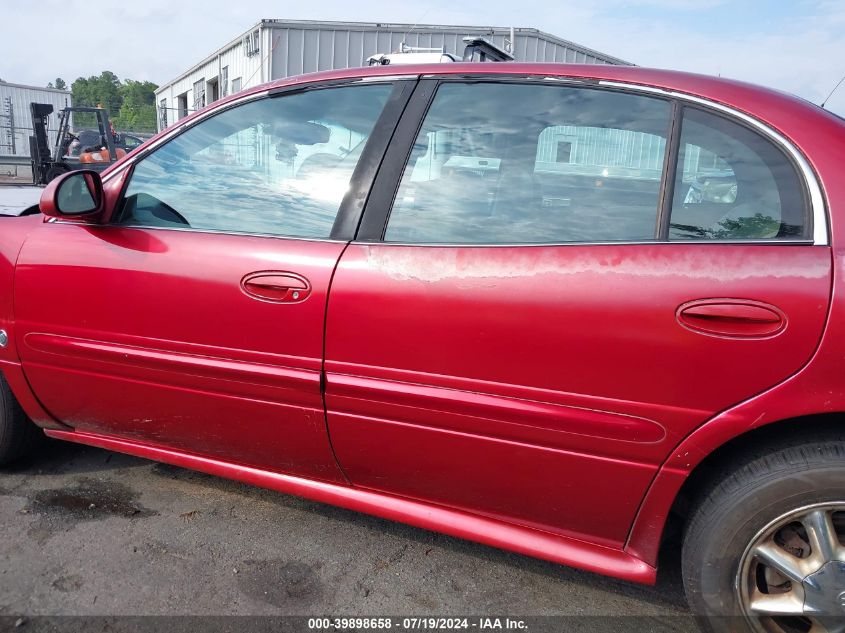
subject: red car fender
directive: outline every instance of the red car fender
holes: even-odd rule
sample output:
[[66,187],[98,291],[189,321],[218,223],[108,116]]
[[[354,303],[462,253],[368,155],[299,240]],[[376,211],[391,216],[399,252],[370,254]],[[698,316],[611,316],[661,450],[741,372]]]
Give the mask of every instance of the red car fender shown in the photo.
[[45,217],[40,214],[14,218],[1,219],[3,229],[0,233],[0,328],[7,333],[7,344],[0,348],[0,368],[13,393],[28,416],[40,426],[57,429],[68,428],[54,420],[41,406],[28,384],[21,368],[16,343],[14,328],[13,301],[14,275],[17,258],[28,234],[42,223]]

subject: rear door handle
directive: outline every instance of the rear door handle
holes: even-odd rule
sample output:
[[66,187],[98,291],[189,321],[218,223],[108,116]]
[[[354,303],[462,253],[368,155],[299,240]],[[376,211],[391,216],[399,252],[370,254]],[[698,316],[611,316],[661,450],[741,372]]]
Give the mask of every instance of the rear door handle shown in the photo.
[[702,299],[683,304],[677,309],[676,316],[679,323],[686,328],[699,333],[715,336],[735,338],[767,338],[778,334],[785,329],[787,322],[785,314],[775,306],[760,302],[742,299]]
[[307,279],[295,273],[280,271],[261,271],[248,274],[241,281],[241,288],[245,294],[255,299],[277,303],[299,303],[306,300],[310,294],[312,289]]

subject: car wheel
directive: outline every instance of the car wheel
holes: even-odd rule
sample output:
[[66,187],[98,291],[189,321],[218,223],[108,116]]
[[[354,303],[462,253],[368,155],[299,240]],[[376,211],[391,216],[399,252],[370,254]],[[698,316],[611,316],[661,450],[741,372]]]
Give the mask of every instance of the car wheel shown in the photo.
[[704,631],[750,631],[756,633],[845,633],[845,431],[837,435],[813,438],[789,445],[776,446],[738,465],[707,490],[691,516],[684,537],[682,563],[685,589],[690,606]]
[[68,172],[69,170],[68,168],[62,165],[54,165],[48,169],[45,177],[47,182],[48,183],[58,177]]
[[0,467],[28,456],[43,439],[44,435],[40,428],[30,421],[20,406],[4,377],[0,376]]

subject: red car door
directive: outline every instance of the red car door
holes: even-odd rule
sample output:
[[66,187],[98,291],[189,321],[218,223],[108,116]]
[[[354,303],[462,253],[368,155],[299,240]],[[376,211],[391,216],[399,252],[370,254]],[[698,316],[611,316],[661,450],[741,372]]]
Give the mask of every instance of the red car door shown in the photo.
[[[418,121],[428,104],[423,98],[409,106],[368,203],[357,241],[344,252],[335,274],[328,309],[326,355],[328,424],[339,463],[354,484],[441,503],[621,548],[640,501],[657,468],[681,438],[712,415],[787,378],[810,358],[819,340],[827,312],[831,276],[829,248],[814,244],[808,185],[791,149],[725,114],[638,92],[571,85],[451,81],[439,85],[418,133]],[[432,80],[420,85],[424,96],[436,91]]]
[[254,99],[205,117],[136,160],[111,223],[96,226],[67,222],[46,222],[29,237],[18,259],[15,298],[18,344],[26,377],[48,412],[79,431],[125,437],[270,469],[330,480],[343,480],[327,440],[321,386],[324,316],[331,274],[347,242],[342,229],[373,172],[368,163],[380,160],[408,87],[404,84],[377,82],[366,85],[326,86]]

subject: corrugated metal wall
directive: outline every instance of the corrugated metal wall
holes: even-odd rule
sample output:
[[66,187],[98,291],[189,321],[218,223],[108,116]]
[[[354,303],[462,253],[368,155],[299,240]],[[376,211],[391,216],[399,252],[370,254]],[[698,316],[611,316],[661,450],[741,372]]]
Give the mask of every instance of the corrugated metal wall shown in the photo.
[[[256,85],[268,80],[262,66],[268,66],[268,61],[261,52],[267,49],[262,44],[257,54],[247,55],[241,37],[228,46],[199,64],[188,73],[176,80],[159,88],[156,92],[156,101],[159,112],[159,129],[164,129],[162,112],[166,112],[167,125],[172,124],[180,118],[177,97],[182,96],[187,100],[188,113],[193,112],[196,99],[194,84],[202,80],[206,82],[220,77],[220,96],[231,94],[234,86],[240,83],[241,89]],[[224,83],[221,78],[225,67],[227,78]]]
[[[398,28],[363,25],[347,28],[277,24],[270,23],[265,27],[270,31],[272,52],[271,73],[273,79],[314,71],[363,66],[369,56],[398,51],[403,42],[409,46],[431,48],[445,48],[445,52],[461,56],[465,47],[463,36],[481,36],[503,49],[510,36],[508,30],[479,27],[402,27]],[[559,40],[548,38],[533,30],[517,29],[515,33],[514,58],[518,61],[527,61],[599,64],[616,63],[620,61]]]
[[[376,54],[397,51],[403,42],[414,47],[445,48],[446,52],[461,56],[465,46],[461,38],[468,36],[482,36],[503,49],[510,38],[509,28],[387,24],[264,20],[175,80],[157,90],[160,129],[164,120],[161,113],[166,113],[166,124],[173,124],[180,116],[177,97],[186,98],[189,112],[193,111],[196,100],[194,84],[201,80],[207,82],[221,76],[223,67],[227,68],[227,82],[220,84],[221,94],[230,94],[234,85],[240,84],[241,90],[274,79],[315,71],[364,66],[367,58]],[[622,60],[596,52],[533,29],[514,29],[514,55],[517,61],[536,61],[599,64],[625,64]],[[258,36],[250,42],[248,37],[256,31]]]
[[51,145],[55,143],[55,136],[58,125],[58,110],[71,105],[71,96],[69,92],[43,88],[6,83],[0,83],[0,173],[15,172],[3,162],[3,156],[29,157],[29,138],[32,134],[32,126],[30,102],[53,104],[54,111],[49,120],[48,128]]
[[[537,169],[549,171],[568,171],[570,166],[587,167],[616,167],[635,171],[643,178],[659,179],[662,171],[666,139],[655,135],[632,131],[591,127],[555,126],[542,131],[538,141]],[[564,161],[559,155],[559,143],[568,144],[569,153]]]

